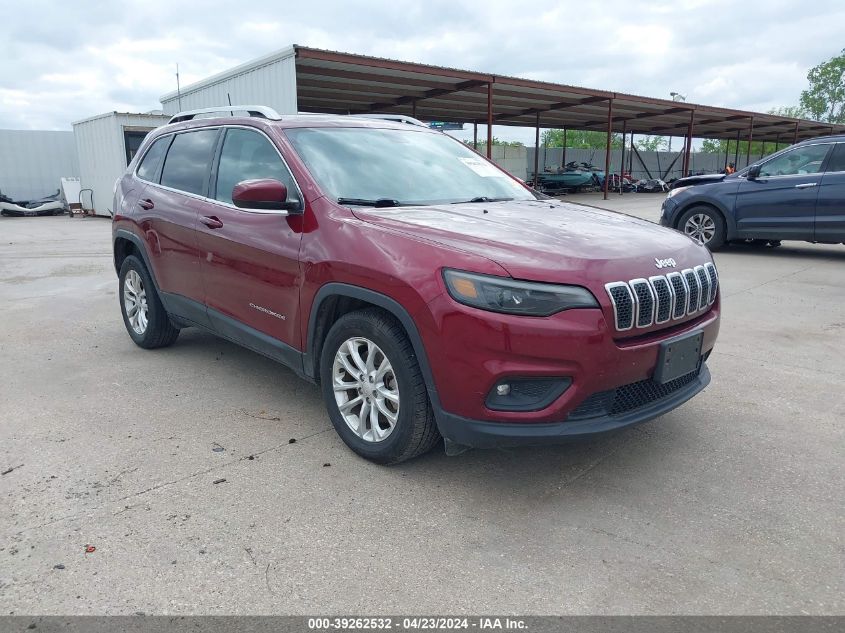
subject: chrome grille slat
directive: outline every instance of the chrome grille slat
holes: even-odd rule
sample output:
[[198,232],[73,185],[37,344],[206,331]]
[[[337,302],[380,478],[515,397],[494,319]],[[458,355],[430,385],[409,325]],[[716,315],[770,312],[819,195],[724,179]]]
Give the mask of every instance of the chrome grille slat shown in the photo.
[[682,274],[687,283],[689,290],[689,301],[687,314],[691,315],[698,311],[699,307],[699,301],[701,293],[701,289],[699,280],[693,269],[682,269]]
[[711,261],[706,264],[647,278],[638,278],[627,281],[612,282],[605,285],[614,313],[616,331],[626,331],[635,328],[647,328],[654,324],[660,325],[672,321],[676,321],[703,311],[713,304],[718,294],[718,273],[715,266]]
[[648,280],[642,278],[630,280],[629,284],[634,293],[636,304],[636,323],[637,327],[642,328],[649,327],[654,322],[654,308],[655,300],[653,292]]
[[709,277],[703,265],[699,265],[694,268],[694,272],[696,273],[701,287],[701,295],[699,301],[699,309],[704,309],[709,305],[710,287]]
[[612,282],[605,286],[612,303],[616,328],[619,331],[629,330],[633,327],[636,301],[633,293],[626,282]]
[[675,296],[675,304],[673,310],[673,319],[683,318],[687,313],[689,301],[689,287],[683,275],[679,272],[672,272],[666,276],[672,286]]
[[716,299],[718,288],[718,273],[714,264],[709,262],[704,266],[710,278],[710,295],[708,300],[708,304],[712,304]]
[[648,278],[654,293],[656,306],[655,309],[655,324],[661,324],[671,320],[674,307],[674,293],[671,285],[666,277],[658,275]]

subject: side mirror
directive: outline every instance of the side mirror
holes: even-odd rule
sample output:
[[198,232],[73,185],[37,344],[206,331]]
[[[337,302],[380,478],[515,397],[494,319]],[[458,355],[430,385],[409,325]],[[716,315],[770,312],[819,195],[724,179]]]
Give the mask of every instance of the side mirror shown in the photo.
[[287,187],[279,181],[274,179],[256,179],[239,182],[232,190],[232,201],[236,207],[248,210],[274,210],[294,212],[301,212],[301,202],[297,200],[288,200],[288,194]]
[[747,180],[754,180],[758,178],[760,174],[761,169],[761,165],[754,165],[749,168],[747,175]]

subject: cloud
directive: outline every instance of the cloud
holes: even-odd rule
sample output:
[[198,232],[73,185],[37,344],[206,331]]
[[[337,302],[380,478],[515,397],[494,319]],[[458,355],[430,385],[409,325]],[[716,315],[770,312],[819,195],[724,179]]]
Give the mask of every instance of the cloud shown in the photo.
[[[247,3],[190,0],[182,2],[152,0],[103,3],[86,0],[68,3],[29,0],[5,15],[4,54],[0,59],[0,128],[69,129],[71,121],[111,110],[144,111],[159,108],[158,96],[175,89],[175,69],[178,62],[183,86],[292,43],[644,95],[668,98],[670,90],[680,92],[693,102],[760,110],[797,103],[808,69],[841,50],[840,26],[845,22],[845,6],[838,0],[817,1],[811,13],[797,10],[793,2],[770,0],[765,6],[724,0],[660,0],[533,4],[508,1],[383,0],[360,2],[325,0],[319,4],[257,0]],[[503,129],[499,137],[525,133]]]

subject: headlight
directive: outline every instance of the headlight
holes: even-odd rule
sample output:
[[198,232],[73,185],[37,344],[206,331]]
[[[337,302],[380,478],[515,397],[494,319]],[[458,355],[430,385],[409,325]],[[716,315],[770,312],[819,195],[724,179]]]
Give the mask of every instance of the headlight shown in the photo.
[[584,287],[520,281],[502,277],[477,274],[454,270],[444,269],[443,274],[449,294],[460,303],[489,311],[519,315],[538,316],[548,316],[564,310],[575,308],[599,308],[598,302],[590,292]]
[[673,189],[670,190],[667,195],[667,199],[672,197],[681,192],[686,190],[687,189],[691,187],[689,186],[684,186]]

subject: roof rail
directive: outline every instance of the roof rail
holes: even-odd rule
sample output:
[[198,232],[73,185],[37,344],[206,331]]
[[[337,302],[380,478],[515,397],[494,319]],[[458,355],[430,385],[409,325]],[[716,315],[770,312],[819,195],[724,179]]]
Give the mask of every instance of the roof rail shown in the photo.
[[415,118],[409,116],[398,114],[358,114],[349,116],[355,116],[355,117],[375,119],[386,120],[429,128],[429,125]]
[[266,106],[250,105],[229,105],[227,106],[222,106],[206,108],[180,112],[170,118],[168,124],[192,120],[198,115],[202,114],[227,113],[231,116],[235,116],[234,112],[246,112],[248,116],[273,120],[281,120],[281,116],[272,108]]

